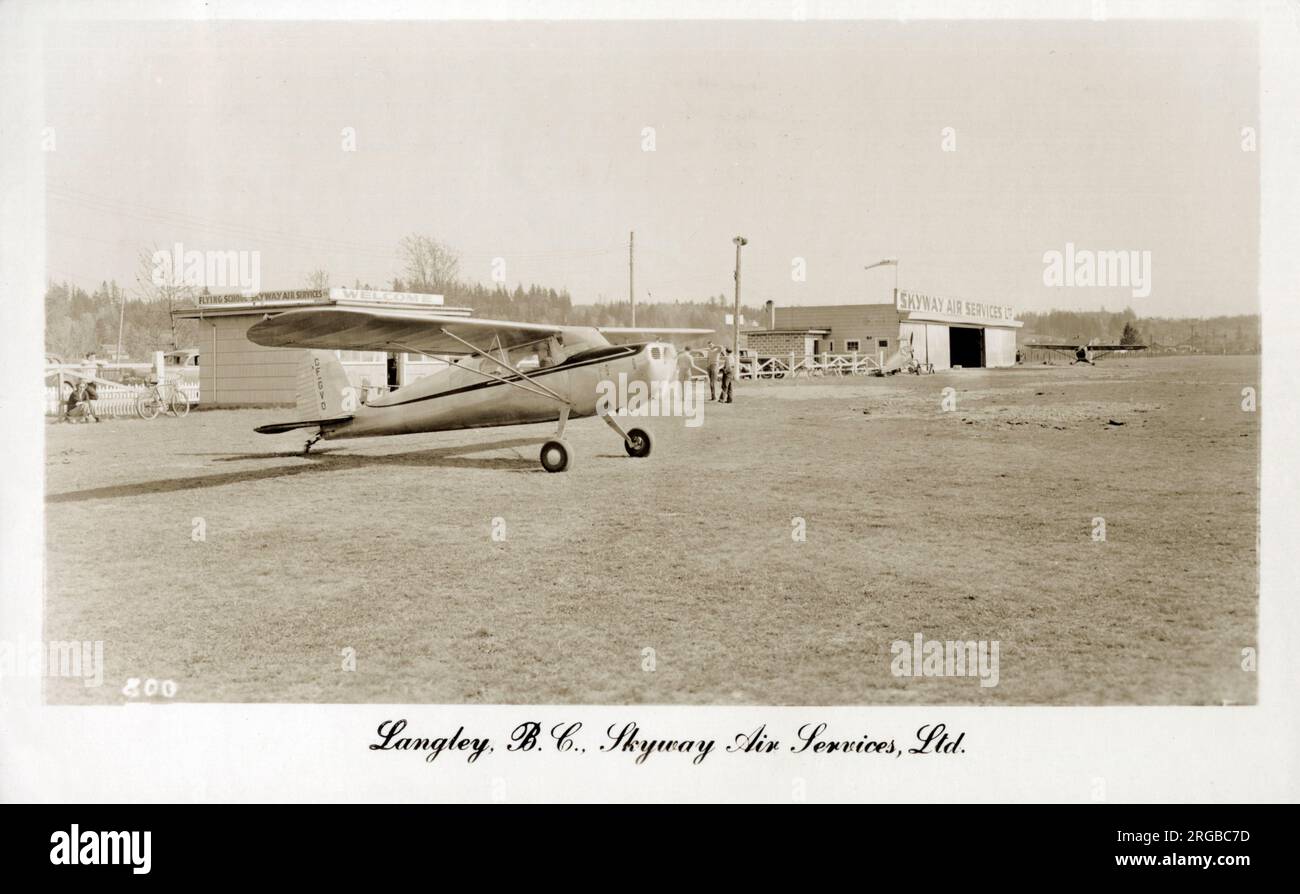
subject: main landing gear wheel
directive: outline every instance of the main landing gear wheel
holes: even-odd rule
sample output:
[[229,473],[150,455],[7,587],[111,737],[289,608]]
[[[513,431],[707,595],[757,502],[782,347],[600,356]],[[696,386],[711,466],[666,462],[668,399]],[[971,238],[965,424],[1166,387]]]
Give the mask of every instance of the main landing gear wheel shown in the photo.
[[648,456],[651,451],[651,437],[645,430],[638,428],[633,428],[628,431],[624,446],[627,453],[630,457],[641,458]]
[[568,470],[572,461],[572,451],[566,441],[560,440],[549,440],[542,445],[540,456],[541,465],[548,472],[562,472]]

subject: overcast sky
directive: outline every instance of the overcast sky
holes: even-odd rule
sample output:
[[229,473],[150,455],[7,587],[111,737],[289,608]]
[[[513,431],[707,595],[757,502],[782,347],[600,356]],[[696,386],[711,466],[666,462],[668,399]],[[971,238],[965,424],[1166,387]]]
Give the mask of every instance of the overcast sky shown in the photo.
[[[862,267],[883,257],[898,257],[903,288],[1011,304],[1019,310],[1132,306],[1141,315],[1207,315],[1257,311],[1258,155],[1242,149],[1242,127],[1258,125],[1258,55],[1253,28],[1233,23],[1109,23],[282,24],[70,25],[50,31],[46,53],[46,119],[58,138],[47,160],[49,274],[91,288],[103,278],[131,282],[141,247],[260,251],[263,289],[301,287],[309,270],[325,267],[336,285],[385,285],[402,270],[395,246],[406,233],[431,234],[459,250],[464,276],[491,283],[493,258],[504,258],[506,279],[569,289],[576,301],[627,300],[627,231],[635,229],[637,298],[688,299],[732,291],[733,235],[745,234],[745,303],[815,304],[888,299],[894,271]],[[1126,288],[1048,288],[1042,255],[1069,242],[1079,249],[1151,251],[1153,288],[1145,298]],[[355,128],[357,151],[344,151],[344,128]],[[943,149],[944,128],[955,130],[956,151]],[[791,277],[796,258],[805,259],[806,280]],[[654,128],[654,151],[644,150],[646,128]]]

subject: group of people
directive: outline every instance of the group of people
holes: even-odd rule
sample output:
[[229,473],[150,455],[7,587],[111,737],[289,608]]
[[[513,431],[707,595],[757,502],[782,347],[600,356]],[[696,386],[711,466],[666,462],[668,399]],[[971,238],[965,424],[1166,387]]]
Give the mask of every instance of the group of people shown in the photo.
[[731,349],[724,348],[710,341],[707,346],[705,356],[710,395],[710,401],[733,403],[734,381],[738,373],[736,359]]

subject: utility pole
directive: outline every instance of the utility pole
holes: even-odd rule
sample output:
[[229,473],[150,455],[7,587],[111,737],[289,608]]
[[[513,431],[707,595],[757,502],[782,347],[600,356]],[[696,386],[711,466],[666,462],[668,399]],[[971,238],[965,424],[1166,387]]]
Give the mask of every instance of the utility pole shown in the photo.
[[123,337],[124,319],[125,293],[123,290],[119,295],[119,301],[120,305],[119,312],[119,335],[117,345],[117,350],[114,358],[114,362],[122,362]]
[[629,238],[629,297],[631,308],[631,325],[634,329],[636,325],[635,306],[634,277],[634,231],[630,231]]
[[747,239],[742,236],[733,237],[733,242],[736,247],[735,272],[735,292],[733,322],[733,362],[739,364],[739,338],[741,299],[741,248],[747,244]]

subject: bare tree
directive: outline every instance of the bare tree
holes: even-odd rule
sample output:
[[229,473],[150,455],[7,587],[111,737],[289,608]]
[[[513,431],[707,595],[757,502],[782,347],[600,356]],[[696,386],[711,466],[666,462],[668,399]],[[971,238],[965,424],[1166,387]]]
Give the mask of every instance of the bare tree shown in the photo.
[[158,347],[165,347],[164,340],[169,341],[170,350],[179,349],[182,338],[188,343],[193,336],[193,326],[187,321],[177,321],[173,312],[194,302],[194,288],[184,282],[183,271],[173,270],[170,262],[162,264],[162,257],[168,253],[158,249],[145,248],[140,251],[137,271],[135,277],[135,292],[149,306],[150,312],[147,316],[147,333],[151,342]]
[[429,236],[414,234],[401,239],[399,246],[405,266],[404,271],[407,287],[414,291],[440,293],[448,290],[455,282],[459,273],[459,261],[454,251],[445,244]]
[[308,289],[327,291],[330,287],[330,279],[328,271],[319,268],[310,272],[307,277],[306,281]]

